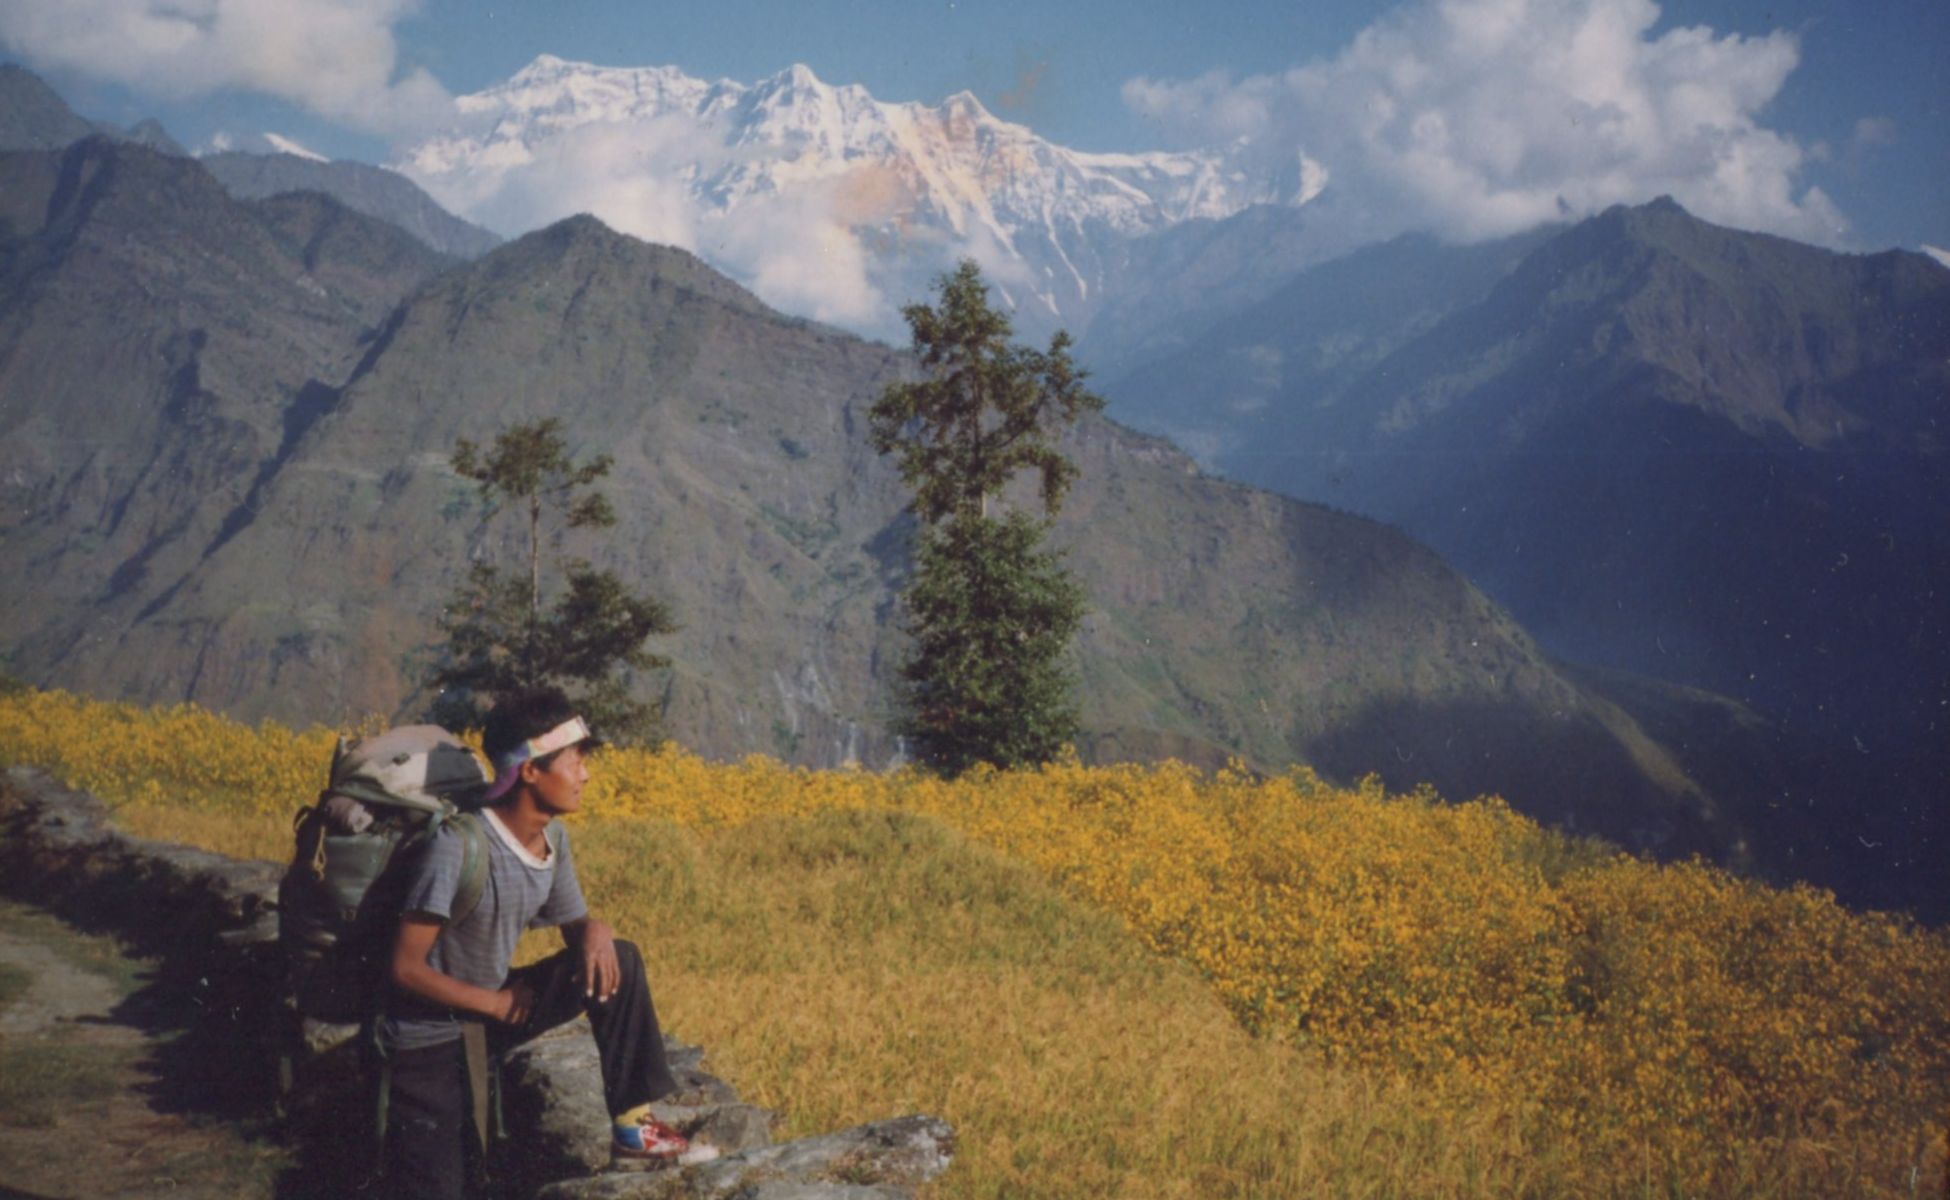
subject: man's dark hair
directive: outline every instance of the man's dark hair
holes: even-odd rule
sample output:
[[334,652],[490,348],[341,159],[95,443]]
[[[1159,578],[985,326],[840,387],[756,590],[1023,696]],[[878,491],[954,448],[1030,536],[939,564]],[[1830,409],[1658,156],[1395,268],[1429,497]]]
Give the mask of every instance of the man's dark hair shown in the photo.
[[560,689],[552,686],[541,686],[500,694],[483,722],[483,749],[491,762],[530,739],[546,733],[577,715],[576,709]]

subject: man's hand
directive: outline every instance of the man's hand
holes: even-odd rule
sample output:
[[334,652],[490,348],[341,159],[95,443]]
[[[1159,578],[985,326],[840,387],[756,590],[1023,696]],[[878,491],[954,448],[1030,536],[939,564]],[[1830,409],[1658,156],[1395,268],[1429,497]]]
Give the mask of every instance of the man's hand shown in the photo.
[[496,1020],[516,1027],[524,1024],[533,1013],[536,1000],[536,994],[531,984],[526,979],[518,979],[508,987],[500,990],[497,994],[502,998],[503,1006],[495,1015]]
[[581,923],[577,942],[581,957],[580,976],[586,995],[605,1003],[615,992],[621,983],[621,968],[615,951],[613,929],[605,923],[591,918]]

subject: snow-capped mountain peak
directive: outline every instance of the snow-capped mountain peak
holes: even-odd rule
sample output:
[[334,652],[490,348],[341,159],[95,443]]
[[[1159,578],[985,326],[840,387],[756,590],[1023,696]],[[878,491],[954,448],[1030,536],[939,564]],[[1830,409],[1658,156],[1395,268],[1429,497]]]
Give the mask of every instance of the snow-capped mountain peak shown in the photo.
[[265,131],[261,137],[278,152],[288,154],[314,162],[329,162],[327,156],[310,149],[295,140],[273,132]]
[[751,84],[697,79],[674,67],[605,68],[542,54],[503,83],[457,100],[464,125],[410,148],[396,166],[457,211],[508,235],[587,210],[627,233],[686,245],[746,281],[779,306],[878,332],[887,332],[897,305],[924,295],[932,278],[961,257],[974,256],[1032,326],[1079,325],[1094,308],[1107,267],[1124,241],[1190,218],[1222,218],[1254,203],[1303,203],[1310,194],[1238,166],[1221,153],[1092,154],[1067,149],[992,114],[971,92],[959,92],[936,104],[879,101],[859,85],[831,85],[802,63]]
[[319,163],[330,162],[327,156],[311,149],[296,140],[271,131],[266,131],[238,136],[221,131],[211,137],[207,143],[197,148],[196,153],[199,157],[230,152],[237,152],[264,155],[287,155]]

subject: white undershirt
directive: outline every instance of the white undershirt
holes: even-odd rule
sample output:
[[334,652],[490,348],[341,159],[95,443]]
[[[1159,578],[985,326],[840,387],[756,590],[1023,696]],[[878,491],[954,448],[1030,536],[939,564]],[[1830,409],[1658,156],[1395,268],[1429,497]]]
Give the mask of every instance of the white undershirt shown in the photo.
[[552,865],[552,847],[544,837],[545,857],[538,857],[525,846],[507,827],[498,816],[493,808],[484,808],[483,812],[491,827],[503,843],[527,866],[537,869],[549,869]]

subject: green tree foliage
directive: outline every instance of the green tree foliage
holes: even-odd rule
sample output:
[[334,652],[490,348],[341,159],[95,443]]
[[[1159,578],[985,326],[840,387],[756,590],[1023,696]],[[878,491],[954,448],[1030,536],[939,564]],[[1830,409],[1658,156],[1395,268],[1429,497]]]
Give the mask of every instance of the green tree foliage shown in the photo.
[[[1077,470],[1054,446],[1054,438],[1085,411],[1101,409],[1103,400],[1083,389],[1084,374],[1071,361],[1068,334],[1057,332],[1046,353],[1011,344],[1008,318],[991,307],[976,264],[968,260],[939,281],[939,307],[916,304],[903,310],[928,379],[889,386],[870,411],[871,441],[879,453],[895,455],[921,525],[913,578],[904,596],[914,648],[902,669],[906,712],[899,723],[920,762],[951,776],[982,762],[1004,767],[1047,761],[1077,736],[1074,681],[1061,660],[1084,611],[1084,595],[1044,539]],[[1024,471],[1039,474],[1042,514],[990,512],[999,492]]]
[[551,518],[564,529],[602,529],[616,524],[608,499],[591,488],[613,465],[607,454],[579,464],[571,460],[557,419],[549,418],[505,430],[486,451],[467,439],[458,440],[451,462],[458,474],[475,481],[491,517],[514,507],[525,520],[525,570],[517,574],[485,562],[476,563],[439,622],[446,639],[445,655],[428,680],[439,693],[433,716],[447,725],[477,727],[495,693],[544,683],[563,687],[597,728],[618,743],[653,743],[661,738],[657,711],[629,695],[629,673],[664,669],[669,660],[646,649],[646,639],[678,629],[669,608],[659,598],[632,593],[612,572],[594,569],[585,559],[565,558],[554,564],[561,582],[551,603],[544,604],[543,542]]

